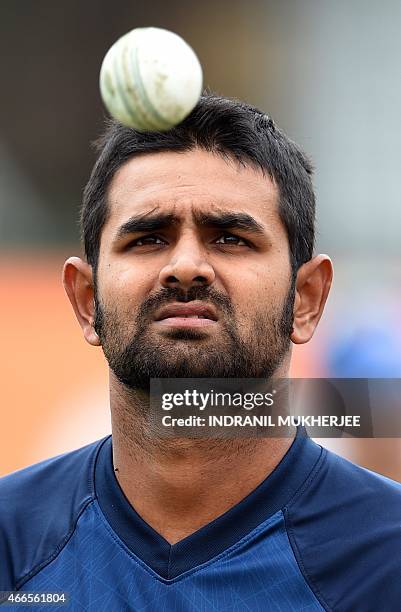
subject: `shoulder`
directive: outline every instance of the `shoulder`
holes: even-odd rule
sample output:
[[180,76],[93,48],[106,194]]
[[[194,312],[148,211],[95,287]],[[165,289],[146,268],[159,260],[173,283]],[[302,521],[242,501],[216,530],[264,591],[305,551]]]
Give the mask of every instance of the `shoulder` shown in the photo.
[[383,609],[383,596],[385,592],[388,611],[397,610],[401,599],[401,484],[356,465],[324,449],[321,460],[307,482],[285,511],[289,536],[300,566],[309,582],[320,595],[322,601],[329,610],[374,610]]
[[2,568],[0,575],[0,590],[11,590],[17,587],[20,580],[52,556],[65,539],[71,535],[80,514],[94,496],[93,470],[99,448],[106,438],[79,449],[47,460],[13,473],[0,479],[0,564]]

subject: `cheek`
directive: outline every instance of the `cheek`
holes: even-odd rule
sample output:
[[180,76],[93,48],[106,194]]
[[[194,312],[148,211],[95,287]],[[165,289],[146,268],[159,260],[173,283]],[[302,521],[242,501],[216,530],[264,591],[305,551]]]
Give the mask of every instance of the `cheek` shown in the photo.
[[99,283],[100,293],[105,304],[110,307],[117,306],[119,311],[123,310],[129,313],[135,311],[149,294],[152,288],[152,279],[150,274],[146,274],[143,270],[139,272],[131,267],[121,267],[117,269],[110,264],[101,271],[99,278]]
[[266,273],[266,267],[249,266],[249,268],[242,271],[237,271],[235,276],[225,279],[225,287],[234,305],[248,312],[262,302],[272,302],[272,296],[277,295],[280,290],[279,283],[272,271]]
[[259,269],[250,270],[243,274],[242,277],[238,275],[233,282],[226,286],[235,310],[235,315],[238,324],[241,328],[246,329],[252,327],[255,320],[265,316],[270,317],[280,311],[287,294],[289,286],[289,276],[286,271],[279,274],[270,269],[268,274],[265,268],[263,270]]

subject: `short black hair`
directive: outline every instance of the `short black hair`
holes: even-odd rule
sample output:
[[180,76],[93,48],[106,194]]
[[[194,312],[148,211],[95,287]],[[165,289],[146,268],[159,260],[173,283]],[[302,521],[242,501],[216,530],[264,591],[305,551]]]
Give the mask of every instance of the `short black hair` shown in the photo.
[[165,132],[142,132],[126,127],[110,119],[104,133],[96,144],[99,154],[84,192],[80,218],[83,243],[87,260],[96,273],[102,229],[108,218],[107,191],[113,177],[118,169],[127,161],[136,155],[163,151],[184,152],[198,148],[236,160],[243,165],[249,165],[261,169],[277,186],[279,194],[279,215],[287,231],[293,274],[304,263],[311,259],[314,247],[315,199],[312,183],[313,166],[306,154],[279,129],[267,115],[256,108],[241,101],[208,93],[202,96],[194,109],[181,124]]

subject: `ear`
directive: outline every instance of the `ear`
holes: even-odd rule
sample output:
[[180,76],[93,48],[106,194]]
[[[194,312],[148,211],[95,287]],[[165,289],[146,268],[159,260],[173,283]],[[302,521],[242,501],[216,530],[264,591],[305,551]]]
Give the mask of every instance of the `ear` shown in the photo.
[[100,340],[93,327],[95,309],[94,304],[94,292],[92,268],[88,263],[77,257],[71,257],[64,263],[63,274],[63,281],[64,287],[74,310],[75,314],[82,329],[86,340],[91,345],[96,346],[100,346]]
[[318,255],[300,267],[297,274],[295,299],[294,306],[294,316],[293,331],[291,335],[292,342],[296,344],[302,344],[308,342],[311,338],[321,317],[328,295],[331,286],[333,274],[332,261],[325,255]]

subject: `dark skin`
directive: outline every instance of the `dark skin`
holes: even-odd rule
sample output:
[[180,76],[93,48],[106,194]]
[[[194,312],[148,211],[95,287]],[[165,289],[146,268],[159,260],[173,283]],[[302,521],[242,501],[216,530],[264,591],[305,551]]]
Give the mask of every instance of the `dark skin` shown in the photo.
[[[273,182],[256,169],[244,167],[209,152],[196,150],[185,153],[166,152],[145,155],[129,160],[114,176],[108,194],[110,215],[102,231],[99,262],[97,274],[98,292],[103,304],[117,306],[120,319],[125,322],[130,333],[139,306],[150,293],[164,287],[178,287],[185,290],[198,283],[214,287],[229,297],[234,307],[236,321],[242,337],[249,340],[249,317],[256,305],[265,304],[267,313],[283,304],[290,284],[291,270],[287,235],[278,213],[278,192]],[[169,439],[157,444],[149,437],[136,408],[144,397],[125,388],[110,370],[110,395],[113,441],[113,461],[118,481],[128,500],[145,521],[171,543],[176,543],[222,514],[250,493],[278,464],[292,443],[290,438],[239,439],[230,445],[214,440]],[[291,343],[302,344],[310,340],[320,319],[332,282],[332,263],[326,255],[317,255],[299,268],[297,275]],[[80,258],[70,257],[64,265],[64,284],[87,343],[100,346],[100,339],[94,329],[94,295],[92,267]],[[222,341],[222,325],[217,321],[203,328],[200,340],[176,339],[174,350],[182,352],[190,361],[197,352]],[[149,330],[161,342],[171,342],[169,326],[153,320]],[[290,347],[274,374],[280,377],[288,376],[291,354]],[[137,221],[150,218],[153,224],[149,227]],[[234,227],[224,227],[230,215]],[[200,222],[201,217],[209,219],[207,224]]]

